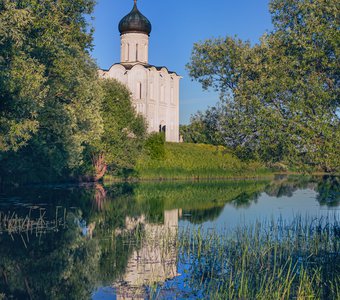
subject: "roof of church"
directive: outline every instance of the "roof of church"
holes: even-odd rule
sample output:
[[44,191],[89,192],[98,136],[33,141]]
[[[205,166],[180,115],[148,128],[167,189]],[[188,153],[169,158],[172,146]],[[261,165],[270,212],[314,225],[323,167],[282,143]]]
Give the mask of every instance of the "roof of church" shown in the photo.
[[127,70],[131,70],[134,66],[139,65],[144,67],[148,69],[154,68],[158,71],[163,70],[161,69],[165,68],[169,74],[174,74],[178,76],[181,76],[176,73],[177,72],[171,71],[166,67],[164,66],[156,66],[148,64],[127,64],[115,63],[108,69],[102,69],[102,71],[106,72],[110,70],[113,66],[118,65],[124,66],[123,67]]
[[134,5],[132,9],[129,14],[126,15],[119,23],[118,29],[121,34],[135,32],[139,32],[144,33],[150,35],[152,27],[150,21],[139,11],[137,7],[136,0],[135,0]]

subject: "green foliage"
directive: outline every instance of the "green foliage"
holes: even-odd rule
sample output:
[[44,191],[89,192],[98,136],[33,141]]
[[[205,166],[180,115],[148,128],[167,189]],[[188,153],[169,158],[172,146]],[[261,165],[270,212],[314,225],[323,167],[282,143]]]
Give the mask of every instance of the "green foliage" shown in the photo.
[[144,146],[144,150],[148,156],[152,159],[161,160],[165,158],[165,134],[163,133],[151,133],[147,139]]
[[217,107],[213,107],[203,112],[198,111],[195,115],[191,116],[190,125],[180,125],[180,133],[183,138],[183,141],[187,143],[199,143],[217,145],[222,145],[223,143],[221,138],[221,134],[219,128],[219,116],[217,112],[219,108]]
[[84,163],[83,153],[85,145],[91,144],[102,132],[102,119],[100,113],[101,91],[97,76],[97,68],[88,53],[91,48],[92,36],[88,29],[85,14],[91,13],[94,5],[93,0],[59,1],[47,0],[42,4],[34,0],[22,1],[5,1],[0,3],[0,167],[0,177],[13,178],[17,180],[44,181],[65,178],[75,173]]
[[265,175],[269,175],[271,171],[256,161],[242,162],[236,157],[226,148],[222,146],[216,146],[200,144],[174,143],[165,143],[165,157],[163,160],[153,159],[149,156],[145,155],[141,156],[136,167],[139,177],[144,179],[169,178],[167,179],[184,178],[222,178],[245,177],[251,177]]
[[132,105],[131,93],[124,85],[115,80],[107,79],[103,79],[100,83],[103,95],[101,106],[101,111],[104,127],[103,134],[95,139],[89,149],[90,154],[93,156],[100,154],[104,154],[104,160],[108,167],[110,174],[120,174],[127,177],[133,170],[136,162],[142,150],[146,135],[146,124],[144,119],[141,115],[137,115]]
[[24,146],[31,137],[38,129],[37,112],[43,105],[47,90],[45,86],[46,80],[44,77],[45,67],[36,59],[24,51],[24,45],[29,41],[25,33],[32,27],[33,19],[32,13],[27,9],[22,9],[16,8],[15,4],[8,1],[4,1],[0,6],[0,151],[17,151],[20,147]]
[[[282,161],[298,168],[320,169],[326,171],[336,171],[340,165],[339,153],[340,149],[339,89],[338,60],[340,45],[339,19],[337,13],[336,1],[295,1],[271,0],[270,8],[274,24],[273,32],[263,36],[259,44],[252,47],[249,43],[228,37],[210,40],[194,45],[191,62],[187,67],[192,78],[198,80],[205,89],[213,88],[221,92],[221,102],[219,107],[208,110],[200,121],[204,124],[213,123],[208,128],[217,129],[220,135],[212,140],[234,148],[241,147],[250,153],[254,153],[264,161],[274,163]],[[203,127],[205,136],[207,130]]]

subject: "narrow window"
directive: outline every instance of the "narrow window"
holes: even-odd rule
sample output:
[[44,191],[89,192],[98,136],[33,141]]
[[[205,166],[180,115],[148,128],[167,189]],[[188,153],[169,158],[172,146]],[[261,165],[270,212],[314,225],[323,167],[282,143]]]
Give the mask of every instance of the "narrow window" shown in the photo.
[[150,84],[150,99],[154,99],[154,85],[152,81]]
[[136,98],[138,99],[142,99],[142,86],[141,82],[137,82],[136,87]]
[[161,101],[164,102],[165,100],[165,87],[163,84],[161,87]]
[[128,44],[125,45],[126,49],[126,61],[129,61],[129,59],[130,45]]
[[138,61],[138,44],[136,44],[136,61]]
[[139,95],[140,95],[139,99],[142,99],[142,85],[140,82],[139,87]]

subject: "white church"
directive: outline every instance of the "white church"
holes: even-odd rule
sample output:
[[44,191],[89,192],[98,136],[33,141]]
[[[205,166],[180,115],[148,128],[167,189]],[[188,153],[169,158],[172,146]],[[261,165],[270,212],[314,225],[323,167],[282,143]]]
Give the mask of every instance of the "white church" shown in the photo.
[[111,66],[109,70],[100,70],[99,73],[104,78],[112,78],[116,79],[127,86],[132,93],[133,100],[133,104],[137,112],[141,114],[146,118],[148,126],[148,132],[165,132],[166,141],[175,142],[179,142],[179,85],[181,77],[174,72],[169,71],[165,66],[159,67],[149,64],[148,57],[149,39],[152,27],[150,21],[144,16],[140,12],[137,7],[136,0],[134,0],[134,6],[130,13],[125,16],[120,22],[118,27],[121,37],[121,62]]

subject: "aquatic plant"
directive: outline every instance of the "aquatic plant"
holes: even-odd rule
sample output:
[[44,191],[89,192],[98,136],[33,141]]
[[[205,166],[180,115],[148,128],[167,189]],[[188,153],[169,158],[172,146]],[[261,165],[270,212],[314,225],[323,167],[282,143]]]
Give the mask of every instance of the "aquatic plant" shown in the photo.
[[290,224],[282,220],[267,222],[258,222],[251,226],[238,227],[235,231],[221,233],[214,230],[192,229],[184,229],[179,236],[179,260],[184,269],[185,275],[184,279],[192,294],[207,299],[339,299],[340,269],[340,225],[337,220],[332,221],[325,219],[305,219],[297,217]]

